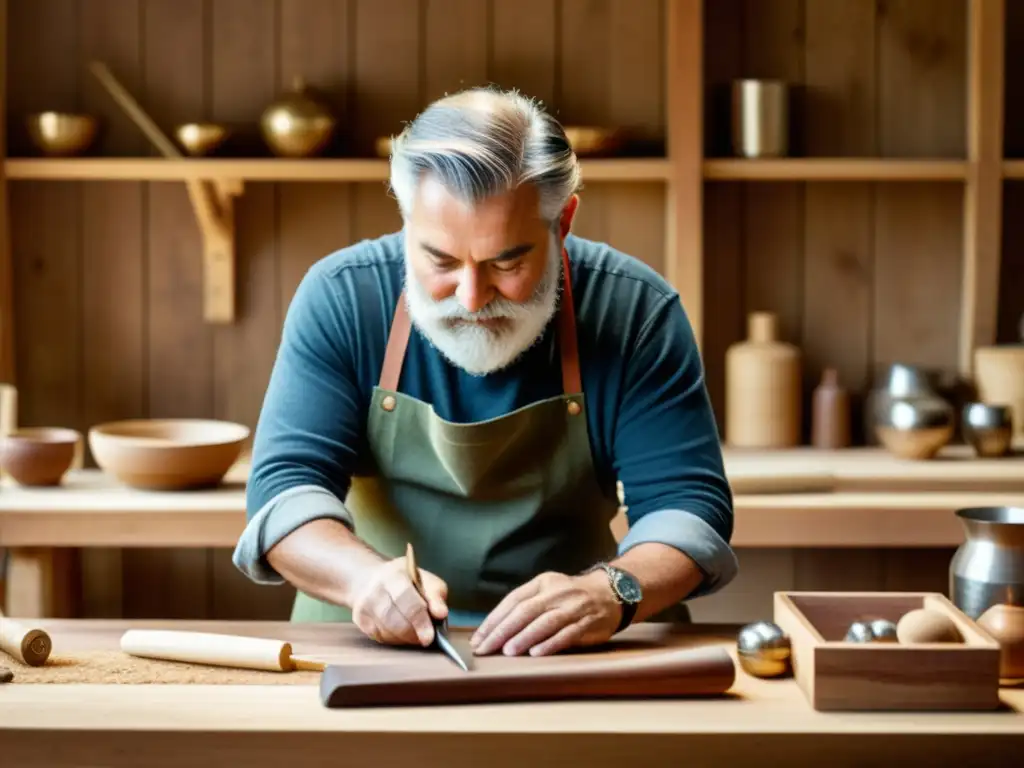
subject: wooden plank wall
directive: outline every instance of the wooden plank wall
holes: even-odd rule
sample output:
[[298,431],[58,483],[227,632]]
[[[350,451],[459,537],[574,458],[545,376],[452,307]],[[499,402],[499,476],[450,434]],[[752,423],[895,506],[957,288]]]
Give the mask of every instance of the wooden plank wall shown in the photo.
[[[10,100],[12,154],[26,149],[16,117],[42,108],[89,109],[105,118],[104,154],[152,154],[151,149],[84,69],[88,57],[102,57],[166,128],[184,120],[211,119],[252,125],[263,107],[299,75],[329,93],[344,133],[333,152],[368,155],[375,137],[395,131],[431,98],[480,81],[520,88],[551,106],[565,123],[631,123],[658,139],[665,134],[663,0],[36,0],[11,5]],[[287,302],[308,264],[340,246],[399,227],[394,204],[381,184],[248,184],[238,207],[240,320],[232,327],[212,328],[201,323],[199,239],[185,192],[181,184],[16,182],[11,187],[19,369],[23,423],[78,426],[129,416],[214,416],[255,424]],[[896,360],[954,369],[959,296],[962,186],[958,184],[716,184],[706,184],[706,350],[709,388],[720,413],[726,346],[742,337],[746,312],[768,308],[779,312],[785,336],[805,350],[808,392],[824,365],[835,365],[855,394],[868,387],[874,368]],[[784,77],[797,86],[796,133],[801,154],[962,157],[964,144],[966,14],[963,0],[828,0],[715,0],[707,4],[706,78],[713,98],[736,75]],[[85,553],[83,613],[95,616],[286,617],[292,592],[251,586],[234,571],[227,551],[155,551]],[[733,589],[695,605],[697,618],[734,620],[766,615],[774,588],[944,588],[949,551],[743,551],[741,574]],[[576,230],[583,236],[604,239],[662,270],[665,202],[661,184],[601,184],[585,189]],[[721,154],[728,125],[715,108],[708,110],[708,154]],[[1004,304],[1021,312],[1021,295],[1004,280]],[[1021,257],[1008,257],[1003,273],[1022,276]],[[238,145],[242,152],[256,146],[250,129]],[[1024,194],[1008,192],[1008,204],[1024,205]]]
[[[997,335],[1000,343],[1024,342],[1024,254],[1020,246],[1024,243],[1024,181],[1012,180],[1004,183],[1003,244]],[[1024,3],[1008,2],[1006,6],[1006,51],[1004,153],[1006,157],[1016,159],[1024,158],[1024,102],[1009,95],[1019,93],[1024,84],[1024,56],[1019,52],[1024,51]]]
[[[106,155],[155,154],[84,68],[88,58],[102,58],[167,131],[181,121],[208,119],[253,125],[264,106],[299,76],[329,93],[344,132],[335,153],[370,155],[375,137],[398,131],[423,105],[446,92],[486,81],[518,88],[552,106],[565,123],[632,123],[656,139],[664,135],[662,0],[493,0],[37,0],[11,4],[10,65],[11,155],[27,151],[17,116],[40,109],[82,109],[100,114],[108,126],[99,149]],[[134,416],[211,416],[255,424],[274,357],[282,316],[301,275],[313,261],[350,242],[397,229],[401,222],[383,184],[248,184],[238,207],[240,320],[231,327],[211,328],[201,323],[200,242],[184,188],[178,183],[91,183],[20,182],[12,187],[12,234],[16,264],[17,353],[23,424],[60,424],[85,429],[99,421]],[[84,612],[89,615],[263,617],[287,616],[291,591],[253,587],[234,571],[228,551],[168,551],[84,552]],[[664,189],[659,183],[595,185],[587,189],[577,220],[580,235],[609,240],[660,269],[664,261]],[[256,146],[250,129],[237,145],[242,152]]]

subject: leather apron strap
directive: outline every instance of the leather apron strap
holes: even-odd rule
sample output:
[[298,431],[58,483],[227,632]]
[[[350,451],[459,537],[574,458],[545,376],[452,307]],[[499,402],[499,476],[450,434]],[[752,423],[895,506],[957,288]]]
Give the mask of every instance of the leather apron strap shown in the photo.
[[[579,394],[582,390],[578,353],[574,305],[571,284],[570,265],[567,250],[563,247],[562,251],[563,271],[563,286],[561,303],[559,311],[559,342],[563,389],[563,394]],[[385,391],[397,392],[402,368],[410,334],[411,325],[404,290],[398,300],[381,370],[379,387]]]

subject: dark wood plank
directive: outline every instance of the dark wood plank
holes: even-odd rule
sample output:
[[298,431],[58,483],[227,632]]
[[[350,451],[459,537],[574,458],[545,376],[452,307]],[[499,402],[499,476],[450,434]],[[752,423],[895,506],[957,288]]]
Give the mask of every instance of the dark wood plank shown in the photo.
[[[874,363],[883,365],[898,361],[955,370],[957,359],[963,232],[963,191],[960,184],[886,184],[878,188],[876,212]],[[925,5],[906,0],[890,0],[879,7],[879,147],[882,154],[908,156],[963,156],[965,149],[965,4],[959,0],[940,0]]]
[[[10,235],[9,197],[5,163],[0,169],[0,235],[4,238],[0,242],[0,382],[14,386],[16,377],[14,361],[15,353],[14,304],[13,294],[14,282]],[[8,3],[4,0],[0,5],[0,26],[4,31],[4,37],[0,45],[2,56],[0,60],[0,148],[0,155],[5,161],[8,149],[7,132],[8,22]],[[0,573],[0,594],[5,594],[4,576]]]
[[859,0],[831,0],[827,3],[813,2],[805,4],[806,28],[804,83],[807,91],[803,100],[804,140],[807,154],[813,156],[872,156],[877,152],[876,117],[877,99],[875,69],[875,3]]
[[[143,184],[139,182],[83,182],[82,186],[82,269],[83,335],[82,376],[83,419],[86,425],[143,415],[146,388],[145,311]],[[142,9],[140,0],[100,0],[90,3],[81,20],[81,49],[84,60],[104,62],[131,93],[142,97],[142,46],[140,21]],[[111,618],[123,615],[122,557],[119,549],[86,549],[81,552],[83,612],[88,616]],[[91,74],[83,74],[82,101],[86,110],[101,117],[104,127],[99,150],[106,155],[140,156],[146,139],[100,83]],[[84,454],[87,465],[95,464],[86,444]]]
[[40,0],[28,3],[8,1],[8,36],[7,83],[8,155],[34,155],[38,153],[30,144],[22,118],[28,114],[48,110],[74,111],[80,108],[78,63],[68,52],[78,50],[79,39],[78,26],[79,0]]
[[[351,238],[350,220],[352,188],[349,184],[287,183],[277,186],[279,217],[277,231],[280,293],[279,302],[282,318],[303,275],[315,261],[348,244]],[[281,7],[279,82],[286,83],[293,74],[303,73],[305,77],[329,87],[333,105],[343,122],[351,97],[349,62],[352,54],[350,20],[351,0],[301,0]],[[349,131],[342,121],[341,135]]]
[[1024,283],[1024,183],[1017,181],[1004,182],[1003,246],[1000,273],[999,310],[999,323],[997,333],[997,343],[1024,343],[1024,293],[1019,289]]
[[[874,196],[871,184],[837,184],[818,183],[806,185],[805,199],[804,344],[807,395],[817,385],[823,367],[837,367],[843,385],[850,389],[855,401],[870,385],[872,268],[872,215]],[[875,106],[875,5],[854,0],[838,0],[828,3],[811,3],[806,6],[805,82],[806,143],[808,154],[818,156],[870,156],[876,153]],[[853,422],[858,426],[861,420],[855,415]]]
[[491,35],[492,42],[490,79],[504,89],[516,88],[529,97],[538,99],[550,108],[557,109],[556,96],[557,17],[555,0],[492,0]]
[[1017,158],[1024,157],[1024,101],[1013,97],[1024,85],[1024,4],[1010,1],[1005,3],[1005,34],[1004,119],[1004,155],[1009,158]]
[[[218,417],[255,427],[275,355],[280,324],[276,232],[277,207],[274,184],[248,182],[243,196],[237,199],[235,211],[237,235],[236,240],[238,316],[233,324],[216,327],[214,337],[215,412]],[[211,110],[214,119],[235,122],[255,119],[277,94],[277,76],[273,57],[266,54],[275,48],[275,3],[271,0],[220,0],[212,7],[212,34]]]
[[141,19],[144,0],[88,0],[83,4],[80,20],[80,48],[83,64],[79,72],[82,81],[81,97],[84,108],[103,122],[96,149],[104,156],[139,156],[149,143],[126,113],[87,68],[87,62],[97,61],[107,65],[122,85],[138,99],[143,96],[143,84]]
[[[812,426],[811,399],[825,367],[837,368],[841,383],[851,393],[853,438],[858,444],[862,439],[861,396],[870,385],[871,369],[873,187],[869,184],[837,183],[805,184],[803,326],[805,439],[809,439]],[[849,0],[806,4],[804,148],[812,156],[870,156],[876,153],[875,4]],[[798,588],[881,589],[885,562],[885,551],[868,549],[823,550],[794,550],[794,564]]]
[[[743,313],[743,281],[742,186],[734,183],[705,183],[703,192],[704,268],[703,290],[705,295],[702,349],[708,390],[720,430],[724,435],[724,356],[729,346],[742,338],[745,332]],[[730,155],[730,130],[729,83],[742,74],[742,0],[722,0],[704,6],[704,67],[705,89],[704,142],[706,156]]]
[[[15,327],[16,331],[15,362],[19,392],[19,422],[23,425],[57,425],[81,429],[81,267],[80,263],[81,191],[77,184],[61,182],[20,182],[10,187],[10,213]],[[28,147],[22,116],[47,109],[76,110],[80,108],[78,64],[67,52],[78,50],[77,0],[44,0],[9,4],[8,65],[8,136],[11,153],[36,153]]]
[[353,185],[347,184],[328,185],[313,183],[282,184],[279,194],[280,214],[278,236],[280,271],[280,304],[283,314],[287,309],[302,278],[313,263],[333,252],[353,242],[351,217]]
[[900,361],[951,372],[957,367],[958,316],[960,309],[962,223],[960,212],[963,198],[961,185],[937,183],[879,185],[875,224],[876,241],[873,338],[874,362],[878,367]]
[[360,240],[378,237],[383,234],[399,231],[402,227],[402,220],[398,207],[388,191],[380,184],[367,182],[353,185],[353,195],[351,220],[351,239],[354,243]]
[[[239,315],[233,324],[215,328],[215,394],[214,411],[218,418],[243,423],[255,431],[278,345],[282,313],[280,284],[278,280],[278,184],[248,183],[235,208]],[[211,105],[216,119],[236,121],[256,117],[277,94],[290,86],[280,81],[290,63],[282,60],[280,72],[275,68],[274,58],[265,54],[275,49],[280,31],[277,27],[274,0],[223,0],[214,7],[212,18],[213,58]],[[231,563],[229,551],[217,550],[209,554],[209,613],[215,617],[269,616],[280,617],[287,606],[266,604],[266,598],[287,596],[285,591],[268,592],[243,577]],[[334,37],[344,34],[344,22],[332,14],[319,20],[335,27]],[[324,62],[319,59],[326,47],[321,44],[316,55],[313,71],[324,71]],[[253,57],[263,55],[258,66],[254,66]]]
[[966,149],[965,109],[966,103],[966,3],[961,0],[933,0],[923,3],[913,0],[885,0],[878,4],[878,38],[880,150],[883,155],[909,157],[964,157]]
[[426,104],[449,93],[477,86],[487,85],[487,74],[490,13],[490,4],[473,0],[427,0],[425,7],[423,74],[424,88],[423,99]]
[[355,4],[354,55],[355,67],[354,82],[359,83],[354,96],[356,123],[352,126],[355,153],[372,156],[376,138],[398,134],[402,130],[404,123],[414,118],[423,105],[420,79],[420,71],[423,41],[420,34],[422,5],[418,0],[353,0]]
[[[806,395],[819,383],[823,368],[837,368],[842,385],[848,389],[856,406],[871,384],[872,298],[874,266],[872,257],[873,243],[873,190],[870,184],[821,183],[808,185],[806,194],[805,259],[803,302],[803,352],[805,357]],[[855,427],[861,424],[859,413],[854,413],[852,420]],[[863,437],[857,432],[858,443]]]
[[796,550],[794,562],[794,588],[798,590],[878,591],[886,588],[885,562],[880,552],[854,548],[838,549]]
[[[744,313],[767,310],[778,314],[780,332],[786,340],[798,344],[802,343],[803,275],[803,185],[796,183],[747,184],[744,191],[745,208],[743,222],[745,242]],[[767,3],[756,0],[745,0],[742,39],[743,75],[749,77],[779,78],[798,87],[802,83],[804,72],[803,42],[804,28],[803,3],[798,0],[773,0]],[[793,154],[798,149],[794,141]]]
[[[421,4],[415,0],[356,0],[355,65],[355,80],[359,85],[355,100],[359,126],[355,129],[360,153],[371,154],[375,138],[400,132],[405,122],[412,120],[424,105],[420,70],[423,41],[421,34]],[[400,229],[402,225],[396,203],[383,183],[361,183],[353,185],[352,238],[372,238]],[[390,55],[382,56],[380,51],[388,51]]]
[[[606,126],[627,129],[645,139],[664,138],[663,57],[664,53],[663,6],[655,0],[625,3],[620,0],[564,0],[561,11],[559,69],[559,116],[565,124]],[[585,177],[580,209],[573,230],[581,236],[605,242],[665,273],[665,190],[663,184],[609,183],[588,183]]]
[[[198,227],[184,185],[172,182],[146,183],[142,217],[144,222],[147,394],[143,415],[158,418],[213,417],[212,336],[202,319],[202,247]],[[176,124],[208,118],[203,56],[182,57],[181,50],[204,50],[204,0],[146,0],[143,17],[144,61],[143,101],[152,117],[169,135]],[[123,553],[123,607],[126,618],[205,618],[207,614],[209,553],[205,550],[157,548],[144,550],[126,549]],[[157,150],[147,144],[145,154],[157,154]]]
[[348,150],[350,79],[349,65],[351,0],[290,0],[279,4],[279,26],[277,30],[279,55],[276,87],[280,92],[294,87],[297,79],[302,79],[321,101],[327,104],[338,122],[337,129],[331,143],[322,151],[324,155],[346,154]]

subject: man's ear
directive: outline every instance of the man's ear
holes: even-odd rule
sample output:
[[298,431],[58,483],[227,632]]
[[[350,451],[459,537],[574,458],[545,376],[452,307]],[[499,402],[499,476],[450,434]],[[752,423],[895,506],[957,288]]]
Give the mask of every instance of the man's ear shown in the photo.
[[567,203],[562,212],[559,223],[559,235],[563,239],[570,233],[572,222],[579,205],[579,199],[578,195],[574,194]]

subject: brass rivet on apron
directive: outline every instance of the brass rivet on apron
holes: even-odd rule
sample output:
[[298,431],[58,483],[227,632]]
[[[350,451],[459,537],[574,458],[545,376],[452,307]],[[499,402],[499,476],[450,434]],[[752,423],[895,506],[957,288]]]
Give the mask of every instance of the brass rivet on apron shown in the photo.
[[567,408],[569,414],[574,416],[579,414],[581,411],[581,407],[579,403],[575,401],[569,401]]
[[395,409],[396,401],[394,397],[390,395],[383,397],[382,406],[386,411],[391,411]]

